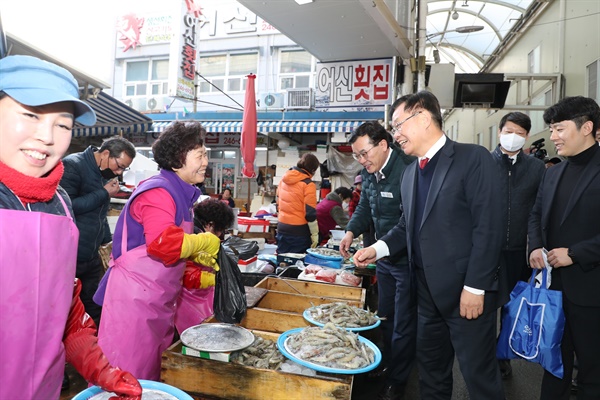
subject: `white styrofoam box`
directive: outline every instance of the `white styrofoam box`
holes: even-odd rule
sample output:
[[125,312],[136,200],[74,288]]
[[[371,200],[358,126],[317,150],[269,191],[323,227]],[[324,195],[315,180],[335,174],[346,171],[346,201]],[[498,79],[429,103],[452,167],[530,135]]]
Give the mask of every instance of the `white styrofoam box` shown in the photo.
[[255,256],[251,258],[246,260],[238,260],[238,266],[241,272],[252,272],[256,271],[257,267],[257,262],[258,258],[259,257]]

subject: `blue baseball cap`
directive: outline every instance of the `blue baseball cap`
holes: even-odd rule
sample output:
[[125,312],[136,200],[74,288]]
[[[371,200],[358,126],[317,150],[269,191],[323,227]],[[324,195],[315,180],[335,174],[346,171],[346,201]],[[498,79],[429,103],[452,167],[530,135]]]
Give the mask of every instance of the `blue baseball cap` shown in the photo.
[[70,72],[65,69],[54,64],[35,57],[20,55],[14,55],[0,59],[0,89],[16,101],[27,106],[38,106],[60,102],[68,101],[73,103],[75,120],[83,125],[92,126],[96,124],[96,116],[92,108],[86,103],[79,99],[79,92],[78,83]]

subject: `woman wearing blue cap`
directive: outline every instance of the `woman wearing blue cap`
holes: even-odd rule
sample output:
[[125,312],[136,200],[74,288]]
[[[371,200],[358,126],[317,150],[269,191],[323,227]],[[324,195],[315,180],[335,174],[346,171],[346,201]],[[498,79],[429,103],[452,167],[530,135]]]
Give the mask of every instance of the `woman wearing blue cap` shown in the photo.
[[65,362],[71,363],[86,380],[116,394],[121,398],[139,399],[142,391],[138,381],[131,374],[110,365],[97,343],[96,327],[85,311],[79,296],[81,285],[75,278],[78,231],[72,219],[71,203],[66,193],[58,186],[63,172],[61,157],[67,152],[71,139],[71,131],[76,121],[85,125],[95,125],[96,117],[90,106],[79,100],[78,83],[68,71],[55,65],[30,56],[10,56],[0,60],[0,235],[2,242],[0,249],[0,377],[0,399],[26,399],[59,398]]

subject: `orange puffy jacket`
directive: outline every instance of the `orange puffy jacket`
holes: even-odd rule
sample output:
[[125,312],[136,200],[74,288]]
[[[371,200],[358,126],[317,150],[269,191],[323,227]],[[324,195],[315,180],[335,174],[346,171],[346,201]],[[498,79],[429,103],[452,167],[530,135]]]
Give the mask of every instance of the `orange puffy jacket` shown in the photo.
[[317,219],[316,210],[317,201],[316,194],[316,186],[312,180],[312,175],[305,170],[297,167],[292,167],[285,173],[278,186],[277,193],[278,217],[278,225],[277,229],[278,233],[287,234],[297,236],[310,236],[310,230],[308,226],[308,222],[313,222]]

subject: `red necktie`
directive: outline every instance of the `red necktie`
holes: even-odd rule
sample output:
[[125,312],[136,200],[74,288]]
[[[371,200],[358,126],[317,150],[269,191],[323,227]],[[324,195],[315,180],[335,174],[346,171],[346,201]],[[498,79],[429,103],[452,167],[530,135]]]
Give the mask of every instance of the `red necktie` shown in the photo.
[[422,158],[419,163],[420,169],[423,169],[427,164],[429,160],[429,159],[425,157],[426,158]]

